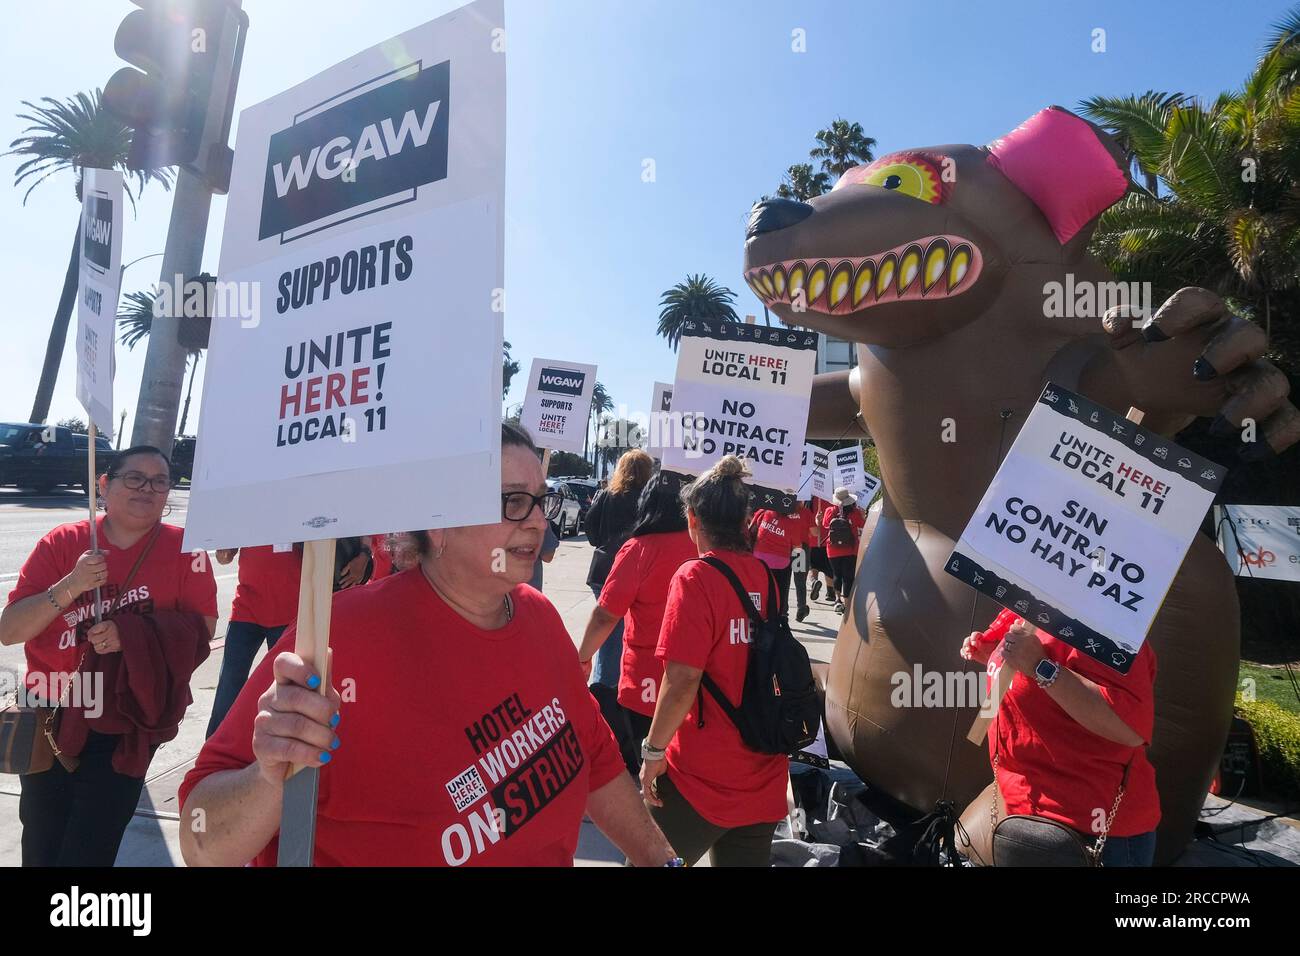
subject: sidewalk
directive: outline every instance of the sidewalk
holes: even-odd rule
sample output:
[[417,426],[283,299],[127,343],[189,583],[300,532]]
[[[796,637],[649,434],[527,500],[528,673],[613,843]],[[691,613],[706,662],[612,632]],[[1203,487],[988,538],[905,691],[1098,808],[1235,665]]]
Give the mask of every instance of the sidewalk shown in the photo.
[[[217,646],[191,680],[193,699],[176,739],[162,746],[154,757],[137,812],[126,833],[117,860],[117,866],[181,866],[178,787],[201,749],[223,657],[222,640],[228,619],[231,588],[223,587]],[[591,551],[584,536],[563,540],[553,561],[544,568],[544,592],[560,612],[575,645],[579,642],[595,600],[585,582]],[[19,866],[21,859],[18,809],[19,779],[0,775],[0,866]],[[801,624],[792,623],[795,634],[803,641],[814,661],[829,662],[839,620],[830,603],[815,602],[811,616]],[[583,823],[576,864],[586,866],[621,866],[622,856],[591,823]]]

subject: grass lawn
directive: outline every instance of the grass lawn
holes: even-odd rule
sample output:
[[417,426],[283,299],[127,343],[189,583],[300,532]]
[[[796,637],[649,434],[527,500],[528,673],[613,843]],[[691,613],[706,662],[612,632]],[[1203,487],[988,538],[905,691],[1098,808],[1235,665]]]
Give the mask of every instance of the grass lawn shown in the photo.
[[[1260,665],[1242,661],[1239,666],[1238,691],[1245,694],[1248,686],[1242,683],[1247,679],[1253,679],[1256,699],[1273,703],[1293,713],[1300,714],[1300,702],[1286,669],[1280,665]],[[1292,664],[1292,671],[1300,681],[1300,665]]]

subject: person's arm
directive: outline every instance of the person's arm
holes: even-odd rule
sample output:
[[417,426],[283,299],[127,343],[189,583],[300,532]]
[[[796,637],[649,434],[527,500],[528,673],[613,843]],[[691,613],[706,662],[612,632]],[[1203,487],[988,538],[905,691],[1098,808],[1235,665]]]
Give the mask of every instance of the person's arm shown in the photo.
[[319,675],[291,651],[276,655],[273,665],[274,682],[258,701],[259,712],[253,722],[252,751],[256,762],[242,768],[217,771],[202,779],[189,794],[182,809],[182,819],[203,824],[180,827],[182,857],[189,866],[242,866],[261,852],[278,831],[285,774],[291,764],[322,767],[334,745],[336,717],[342,700],[332,687],[326,697],[311,689],[312,680],[319,686]]
[[617,624],[621,618],[613,615],[598,604],[594,607],[588,622],[578,652],[579,661],[586,669],[590,664],[591,660]]
[[[703,669],[667,660],[650,731],[647,739],[651,748],[657,750],[665,750],[688,713],[698,693]],[[643,761],[641,776],[643,800],[655,806],[663,806],[654,791],[654,782],[667,768],[666,759]]]
[[87,551],[81,555],[72,571],[52,585],[52,591],[58,607],[49,600],[50,589],[42,590],[7,605],[0,614],[0,645],[8,646],[24,643],[38,636],[84,593],[107,582],[107,560],[103,553]]
[[[1073,719],[1094,734],[1125,746],[1136,747],[1145,743],[1144,738],[1124,722],[1105,699],[1096,683],[1061,665],[1053,685],[1042,689]],[[1033,626],[1019,619],[1008,631],[1003,641],[1003,661],[1033,682],[1035,668],[1047,654]]]
[[664,835],[652,819],[627,773],[620,773],[608,783],[588,795],[587,811],[592,821],[611,842],[626,855],[632,865],[640,867],[661,867],[677,855]]

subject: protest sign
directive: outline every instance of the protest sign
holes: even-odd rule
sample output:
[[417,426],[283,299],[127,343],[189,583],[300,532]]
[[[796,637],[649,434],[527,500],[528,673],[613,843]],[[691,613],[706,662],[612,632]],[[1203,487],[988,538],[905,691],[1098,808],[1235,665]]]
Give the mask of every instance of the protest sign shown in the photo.
[[1234,573],[1239,576],[1279,580],[1300,581],[1300,506],[1237,505],[1222,505],[1216,522],[1219,545]]
[[864,509],[868,508],[880,487],[880,479],[866,471],[861,446],[855,445],[848,448],[840,449],[830,452],[831,465],[830,486],[832,493],[835,488],[844,487],[857,497],[857,505]]
[[520,423],[530,433],[538,447],[553,451],[581,452],[584,448],[596,378],[596,365],[535,358],[532,363]]
[[826,449],[807,442],[804,446],[803,460],[800,479],[800,489],[798,496],[800,500],[807,500],[815,496],[824,500],[830,500],[834,487],[830,475],[830,452]]
[[[505,59],[493,37],[503,21],[501,0],[481,0],[373,47],[242,113],[226,214],[185,548],[239,546],[499,521]],[[234,314],[223,302],[233,290],[252,303],[251,314]]]
[[684,323],[672,396],[673,412],[682,414],[681,446],[665,448],[663,468],[688,475],[700,474],[725,455],[735,454],[748,464],[756,494],[755,507],[789,512],[796,501],[818,338],[815,332],[724,322],[691,320]]
[[123,184],[121,172],[88,168],[83,171],[79,283],[78,287],[76,349],[77,365],[76,394],[92,425],[105,437],[112,437],[114,429],[113,414],[114,338],[121,272],[123,201]]
[[1127,672],[1139,650],[1225,473],[1223,468],[1091,401],[1049,382],[1020,431],[945,566],[947,571],[1020,614],[1024,619],[1121,672]]
[[671,414],[672,392],[673,386],[668,383],[654,382],[647,432],[647,452],[653,457],[662,459],[665,446],[670,442],[675,440],[678,431],[672,428]]

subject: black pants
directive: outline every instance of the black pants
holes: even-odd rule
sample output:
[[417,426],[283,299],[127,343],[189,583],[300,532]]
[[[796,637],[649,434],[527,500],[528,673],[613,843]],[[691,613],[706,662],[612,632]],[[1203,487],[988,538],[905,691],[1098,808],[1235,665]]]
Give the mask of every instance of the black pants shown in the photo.
[[656,779],[655,789],[664,806],[650,808],[651,815],[677,853],[688,866],[693,865],[708,851],[713,867],[766,867],[770,865],[771,847],[776,823],[763,823],[728,829],[711,823],[699,815],[675,787],[666,772]]
[[112,867],[123,836],[137,806],[145,780],[118,774],[112,767],[112,754],[118,738],[92,732],[81,755],[78,769],[71,774],[57,762],[45,773],[20,776],[21,792],[18,814],[22,825],[22,866]]
[[[792,566],[788,563],[784,568],[771,570],[775,583],[781,612],[788,617],[788,597],[792,573]],[[770,612],[764,607],[763,611],[765,618]]]
[[637,764],[636,773],[640,768],[640,750],[642,742],[648,737],[652,723],[652,717],[631,710],[625,707],[624,709],[632,735],[636,750],[637,758]]
[[834,584],[840,600],[847,603],[849,598],[856,571],[856,554],[840,557],[830,557],[829,560],[834,573]]
[[254,658],[263,644],[270,652],[287,626],[268,627],[244,621],[231,621],[227,629],[220,672],[212,710],[205,737],[211,737],[216,731],[248,679]]

